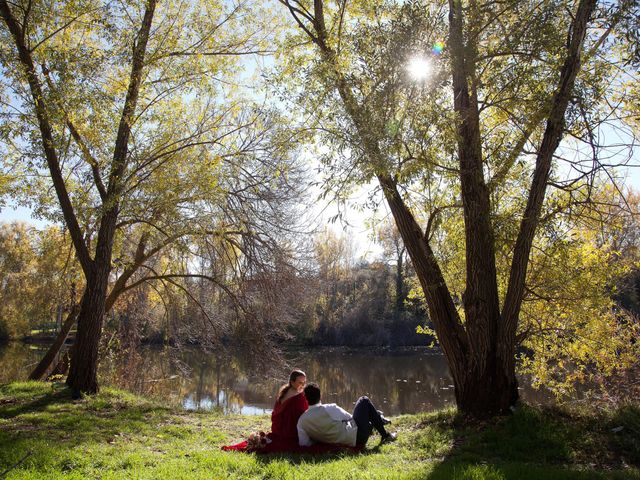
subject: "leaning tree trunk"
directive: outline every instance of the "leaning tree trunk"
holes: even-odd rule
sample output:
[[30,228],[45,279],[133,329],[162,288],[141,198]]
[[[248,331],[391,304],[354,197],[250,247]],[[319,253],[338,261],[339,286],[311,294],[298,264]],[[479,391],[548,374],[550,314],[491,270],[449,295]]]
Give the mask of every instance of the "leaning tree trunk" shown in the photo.
[[461,323],[457,312],[434,254],[429,245],[427,239],[400,195],[393,179],[379,174],[378,179],[383,188],[384,194],[426,297],[430,317],[447,361],[454,384],[456,403],[460,411],[478,417],[484,417],[505,411],[517,400],[517,388],[515,369],[510,372],[505,366],[496,361],[495,351],[490,348],[476,350],[476,339],[468,338],[468,332]]
[[499,333],[500,338],[496,355],[502,365],[511,370],[515,370],[516,337],[520,310],[524,296],[526,275],[528,267],[530,253],[544,200],[554,154],[563,136],[565,125],[565,116],[574,87],[576,77],[581,67],[581,55],[589,21],[596,6],[597,0],[580,0],[571,26],[567,52],[558,83],[551,105],[551,110],[547,118],[545,131],[537,153],[536,164],[525,210],[521,222],[512,260],[508,287],[502,312],[502,320]]
[[53,343],[47,352],[29,376],[29,380],[44,380],[56,366],[60,351],[66,340],[73,326],[76,322],[78,317],[79,309],[79,305],[74,305],[66,320],[61,327],[61,329]]

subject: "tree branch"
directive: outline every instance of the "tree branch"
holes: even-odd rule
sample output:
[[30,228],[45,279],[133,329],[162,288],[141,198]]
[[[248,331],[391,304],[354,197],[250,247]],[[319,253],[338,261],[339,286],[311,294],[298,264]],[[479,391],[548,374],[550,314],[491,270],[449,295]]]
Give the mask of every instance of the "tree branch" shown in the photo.
[[141,83],[144,64],[144,57],[145,53],[157,0],[148,0],[143,21],[134,46],[133,57],[129,85],[118,129],[112,164],[107,190],[109,200],[114,201],[113,196],[119,194],[122,186],[121,181],[126,167],[128,151],[128,143]]
[[545,132],[537,155],[535,171],[526,207],[522,219],[511,265],[508,288],[502,314],[503,318],[502,333],[508,343],[515,337],[519,313],[524,293],[524,288],[530,252],[544,199],[552,161],[553,155],[560,142],[564,129],[564,118],[574,86],[575,80],[581,64],[581,53],[589,20],[596,4],[596,0],[580,0],[571,28],[571,35],[565,60],[554,97]]
[[[60,107],[64,113],[66,123],[72,136],[81,150],[84,159],[91,167],[95,185],[103,202],[106,200],[106,190],[102,181],[99,169],[99,163],[91,153],[86,143],[71,120],[65,107],[60,103]],[[42,63],[42,70],[48,86],[50,90],[55,92],[56,89],[50,77],[48,68]]]
[[13,37],[19,56],[20,62],[25,69],[42,139],[45,156],[52,180],[63,214],[64,218],[75,248],[77,257],[87,279],[90,275],[93,262],[86,244],[64,181],[58,156],[54,146],[53,130],[51,125],[41,84],[37,74],[31,53],[25,43],[25,33],[14,17],[6,0],[0,0],[0,14],[7,25]]
[[[50,34],[45,37],[41,40],[34,46],[30,50],[31,54],[41,45],[68,27],[73,23],[83,16],[98,10],[102,9],[104,7],[98,7],[92,9],[87,12],[81,13],[67,22]],[[31,5],[31,0],[29,3],[29,8]]]
[[298,25],[309,37],[314,43],[319,44],[319,40],[304,24],[300,19],[299,15],[306,19],[311,23],[315,23],[314,18],[307,12],[299,9],[293,6],[289,0],[277,0],[282,4],[286,6],[289,10],[292,16]]

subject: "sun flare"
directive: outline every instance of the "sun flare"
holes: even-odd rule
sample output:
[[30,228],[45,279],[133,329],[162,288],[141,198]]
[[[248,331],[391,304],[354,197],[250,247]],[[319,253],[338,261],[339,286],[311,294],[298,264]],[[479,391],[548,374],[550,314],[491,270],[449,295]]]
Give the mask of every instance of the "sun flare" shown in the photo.
[[408,72],[412,79],[417,80],[423,80],[427,78],[431,74],[432,70],[432,66],[431,62],[427,59],[422,57],[413,57],[409,62],[406,68],[407,68]]

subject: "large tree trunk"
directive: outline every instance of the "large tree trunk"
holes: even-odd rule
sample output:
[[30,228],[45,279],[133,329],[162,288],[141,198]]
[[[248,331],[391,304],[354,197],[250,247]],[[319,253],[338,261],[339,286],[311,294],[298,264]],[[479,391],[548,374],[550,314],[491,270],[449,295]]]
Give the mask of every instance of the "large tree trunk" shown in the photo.
[[547,125],[537,155],[535,168],[527,203],[521,222],[512,260],[508,287],[502,313],[503,320],[501,326],[497,355],[501,363],[511,370],[515,370],[516,337],[522,301],[524,297],[526,275],[535,232],[538,225],[554,154],[563,136],[565,115],[574,88],[575,80],[581,65],[581,55],[589,21],[597,2],[596,0],[580,0],[571,28],[567,54],[561,71],[557,89],[554,95],[551,110],[547,118]]
[[471,346],[466,362],[464,376],[455,384],[458,407],[464,412],[489,415],[505,411],[518,400],[517,380],[514,368],[497,357],[501,317],[498,293],[494,238],[489,191],[484,177],[482,148],[475,68],[476,44],[466,44],[463,33],[464,23],[462,4],[459,0],[449,0],[449,42],[451,51],[454,104],[454,109],[459,117],[457,132],[458,136],[458,152],[461,192],[464,213],[466,256],[466,288],[463,297],[467,332]]
[[448,364],[455,388],[456,403],[460,411],[478,417],[483,417],[506,411],[517,401],[518,395],[515,369],[510,372],[505,366],[496,361],[495,351],[488,349],[476,349],[475,338],[469,338],[468,333],[461,323],[456,309],[434,255],[424,235],[411,212],[402,199],[392,179],[384,176],[378,176],[379,182],[383,187],[386,199],[413,264],[417,276],[425,293],[430,318],[433,323]]
[[[56,366],[60,356],[59,353],[67,338],[71,329],[77,322],[80,309],[80,305],[75,305],[63,324],[59,333],[51,346],[45,355],[29,376],[29,379],[36,380],[40,380],[45,379]],[[139,241],[133,264],[129,265],[125,270],[118,278],[114,284],[105,301],[104,314],[108,314],[118,297],[127,289],[126,284],[145,259],[157,252],[161,247],[157,247],[145,253],[146,244],[148,235],[143,233]]]
[[105,310],[106,297],[109,275],[109,264],[96,267],[87,280],[87,284],[81,301],[76,340],[72,350],[70,370],[66,382],[69,387],[75,390],[95,394],[98,390],[97,372],[98,360],[98,350],[102,329],[102,323]]
[[[454,109],[459,116],[458,131],[458,150],[466,239],[466,290],[463,296],[467,331],[470,345],[465,374],[460,382],[456,382],[456,399],[460,410],[478,416],[489,415],[504,411],[518,399],[517,381],[515,367],[516,333],[530,251],[544,198],[552,157],[561,140],[564,127],[564,117],[580,63],[580,54],[585,37],[587,24],[596,2],[592,0],[580,0],[571,30],[569,46],[543,140],[538,156],[528,203],[515,248],[509,287],[503,313],[499,308],[490,199],[483,171],[482,147],[475,74],[476,45],[473,40],[465,40],[462,1],[449,0],[449,41],[451,50],[454,103]],[[468,38],[477,38],[471,28],[467,27]]]
[[98,392],[97,372],[98,360],[98,349],[102,331],[102,324],[106,306],[109,275],[111,270],[112,252],[123,186],[122,179],[126,170],[128,159],[128,141],[130,136],[142,78],[145,54],[157,0],[148,0],[142,24],[135,42],[129,84],[116,139],[105,202],[106,210],[101,219],[96,248],[95,258],[86,279],[86,287],[81,304],[76,342],[71,360],[70,371],[66,383],[74,390],[90,393]]
[[26,73],[42,139],[44,153],[64,218],[75,248],[76,255],[82,267],[86,280],[86,287],[81,303],[78,318],[78,331],[74,347],[67,384],[76,390],[92,393],[98,391],[97,374],[98,350],[105,308],[113,242],[123,187],[123,179],[128,160],[128,141],[134,121],[146,50],[157,0],[147,0],[143,21],[135,40],[129,85],[117,134],[109,178],[108,188],[105,193],[98,171],[94,168],[94,175],[105,211],[101,218],[95,258],[91,258],[68,192],[55,146],[52,127],[41,83],[37,74],[31,50],[27,46],[27,32],[14,15],[7,0],[0,0],[0,15],[7,25],[13,37],[20,61]]
[[[518,399],[517,381],[515,375],[515,370],[511,372],[506,371],[505,366],[497,361],[490,361],[497,357],[493,355],[485,363],[485,368],[481,371],[468,370],[468,374],[459,382],[454,381],[456,402],[459,411],[477,418],[483,418],[507,412],[515,404]],[[467,361],[471,364],[475,358],[469,357]],[[467,366],[473,369],[473,364]]]

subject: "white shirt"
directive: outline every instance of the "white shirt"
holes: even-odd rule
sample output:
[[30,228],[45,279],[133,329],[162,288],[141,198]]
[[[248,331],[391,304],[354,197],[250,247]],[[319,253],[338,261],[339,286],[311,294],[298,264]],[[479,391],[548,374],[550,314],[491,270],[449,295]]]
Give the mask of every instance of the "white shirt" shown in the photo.
[[298,420],[297,427],[299,442],[299,446],[311,446],[315,440],[325,443],[350,445],[355,447],[357,432],[357,427],[351,414],[335,404],[325,404],[320,403],[310,406],[306,412]]

